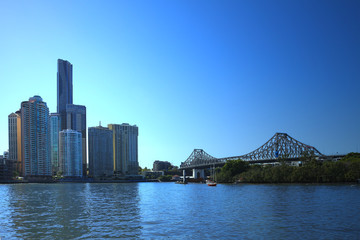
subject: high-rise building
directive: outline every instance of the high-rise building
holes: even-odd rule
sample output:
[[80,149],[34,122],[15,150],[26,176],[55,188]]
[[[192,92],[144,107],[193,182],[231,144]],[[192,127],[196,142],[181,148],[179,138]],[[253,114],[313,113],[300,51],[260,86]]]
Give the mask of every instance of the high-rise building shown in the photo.
[[89,175],[95,177],[112,176],[114,171],[113,168],[113,133],[110,129],[103,127],[100,126],[96,127],[92,127],[88,128],[89,142]]
[[15,112],[17,113],[11,113],[8,117],[8,123],[9,143],[9,160],[15,161],[14,162],[15,167],[16,165],[16,171],[21,175],[22,171],[21,162],[22,164],[21,157],[21,120],[20,111]]
[[59,169],[59,135],[61,123],[60,116],[58,113],[51,113],[50,116],[50,152],[52,168],[52,174],[55,175],[58,173]]
[[86,107],[81,105],[67,104],[66,107],[66,120],[67,124],[66,128],[69,129],[75,130],[81,132],[82,136],[82,162],[83,176],[87,175],[86,174],[87,166],[87,142],[86,121]]
[[138,173],[138,127],[135,125],[132,126],[126,123],[120,124],[122,125],[116,124],[109,124],[108,126],[113,132],[113,147],[114,155],[113,160],[114,170],[116,174],[125,175],[137,175]]
[[58,58],[58,63],[57,68],[58,66],[57,79],[57,111],[60,115],[61,121],[61,130],[66,129],[67,129],[66,114],[66,108],[67,104],[73,104],[73,81],[72,77],[73,67],[71,63],[67,61],[59,59]]
[[49,110],[46,104],[40,96],[34,96],[29,99],[29,101],[25,101],[21,103],[21,132],[22,150],[23,170],[23,174],[25,177],[46,176],[52,176],[51,169],[50,149],[49,142],[50,144],[49,118]]
[[82,141],[81,132],[69,129],[67,130],[60,131],[59,136],[59,156],[60,170],[65,177],[83,177],[82,152]]

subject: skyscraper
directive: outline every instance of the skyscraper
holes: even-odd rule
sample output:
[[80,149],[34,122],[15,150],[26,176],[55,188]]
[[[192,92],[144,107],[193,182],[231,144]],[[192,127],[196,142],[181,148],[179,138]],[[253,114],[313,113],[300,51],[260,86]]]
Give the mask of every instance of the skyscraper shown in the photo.
[[83,177],[82,152],[82,141],[81,132],[69,129],[67,130],[60,131],[59,136],[59,153],[60,170],[63,174],[63,176],[68,177]]
[[87,142],[86,121],[86,107],[81,105],[67,104],[66,107],[66,120],[67,124],[66,128],[75,130],[81,132],[82,136],[82,162],[83,176],[87,175],[86,174],[87,166]]
[[88,128],[89,140],[89,175],[94,177],[111,176],[113,175],[113,144],[112,138],[113,140],[113,134],[111,130],[104,127],[99,126],[97,127],[92,127]]
[[49,145],[50,141],[49,122],[49,110],[46,103],[42,99],[40,96],[34,96],[29,99],[29,101],[25,101],[21,103],[21,137],[22,145],[23,175],[27,177],[44,176],[51,176],[50,146]]
[[120,125],[116,124],[109,124],[108,126],[113,132],[113,147],[114,155],[113,160],[114,170],[117,174],[126,175],[138,175],[138,127],[135,125],[132,126],[126,123]]
[[17,113],[11,113],[8,117],[8,124],[9,144],[9,160],[11,160],[15,162],[16,167],[16,171],[21,175],[22,171],[21,162],[22,164],[21,157],[21,120],[20,111],[15,112]]
[[59,170],[59,135],[61,122],[59,113],[51,113],[50,116],[50,154],[51,158],[52,170],[53,175],[55,175]]
[[67,61],[59,59],[58,60],[57,85],[57,111],[60,115],[61,121],[61,130],[65,129],[67,128],[66,115],[66,105],[69,104],[73,104],[73,81],[72,77],[73,67],[71,63]]

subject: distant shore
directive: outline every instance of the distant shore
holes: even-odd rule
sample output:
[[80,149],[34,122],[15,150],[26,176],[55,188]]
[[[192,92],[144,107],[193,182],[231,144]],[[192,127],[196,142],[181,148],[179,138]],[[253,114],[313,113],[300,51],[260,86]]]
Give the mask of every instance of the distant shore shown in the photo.
[[142,182],[151,182],[151,181],[139,179],[133,180],[105,180],[85,179],[75,179],[67,180],[69,179],[63,180],[49,180],[46,179],[42,180],[6,180],[0,181],[0,184],[17,184],[36,183],[46,183],[50,184],[67,183],[123,183]]

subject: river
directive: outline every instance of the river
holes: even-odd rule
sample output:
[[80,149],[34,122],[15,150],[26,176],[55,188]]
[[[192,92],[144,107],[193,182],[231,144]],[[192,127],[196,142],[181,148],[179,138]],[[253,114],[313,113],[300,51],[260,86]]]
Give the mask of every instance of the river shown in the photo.
[[142,183],[64,183],[62,184],[26,184],[0,185],[0,239],[77,239],[100,238],[149,239],[320,239],[360,239],[360,185],[341,184],[337,185],[273,184],[240,184],[236,185],[220,184],[214,188],[203,184]]

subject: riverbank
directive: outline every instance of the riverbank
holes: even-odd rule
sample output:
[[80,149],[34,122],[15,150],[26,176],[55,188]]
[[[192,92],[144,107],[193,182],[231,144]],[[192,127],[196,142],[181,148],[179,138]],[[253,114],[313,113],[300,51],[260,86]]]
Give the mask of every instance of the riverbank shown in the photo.
[[295,166],[289,165],[284,161],[279,160],[278,165],[250,165],[248,162],[240,160],[233,160],[226,163],[223,168],[217,170],[217,178],[218,182],[227,183],[241,182],[248,183],[328,183],[354,183],[359,182],[360,176],[360,153],[350,153],[339,161],[320,161],[310,157],[302,159],[299,163],[299,166]]

